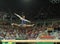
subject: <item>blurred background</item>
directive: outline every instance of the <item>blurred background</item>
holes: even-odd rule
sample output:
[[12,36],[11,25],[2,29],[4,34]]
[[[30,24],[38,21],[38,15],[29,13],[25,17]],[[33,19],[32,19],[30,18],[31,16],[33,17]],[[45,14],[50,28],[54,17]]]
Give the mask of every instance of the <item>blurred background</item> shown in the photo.
[[[26,40],[32,39],[36,40],[37,39],[60,39],[60,0],[0,0],[0,37],[1,41],[3,39],[12,39],[19,40],[17,39],[21,40],[24,39],[22,40],[28,39]],[[14,13],[16,13],[20,15],[20,16],[25,15],[26,16],[26,20],[27,19],[34,23],[36,25],[34,27],[30,28],[22,28],[18,27],[20,28],[16,27],[12,27],[11,24],[11,23],[15,23],[20,24],[21,20],[20,22],[20,19],[15,16]]]

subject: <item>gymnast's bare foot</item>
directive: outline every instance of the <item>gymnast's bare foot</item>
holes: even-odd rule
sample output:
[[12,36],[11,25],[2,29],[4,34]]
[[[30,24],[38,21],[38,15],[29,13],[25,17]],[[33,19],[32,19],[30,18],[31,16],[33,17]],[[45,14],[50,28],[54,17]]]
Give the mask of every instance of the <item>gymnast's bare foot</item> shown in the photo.
[[32,24],[33,27],[35,24]]

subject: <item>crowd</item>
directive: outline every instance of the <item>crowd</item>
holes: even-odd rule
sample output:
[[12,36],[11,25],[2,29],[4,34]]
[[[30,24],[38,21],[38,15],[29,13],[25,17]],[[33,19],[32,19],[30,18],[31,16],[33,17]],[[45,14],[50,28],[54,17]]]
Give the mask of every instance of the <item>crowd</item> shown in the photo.
[[[22,40],[23,38],[23,40],[28,39],[26,40],[31,39],[29,40],[34,39],[36,39],[39,35],[39,34],[44,33],[46,33],[48,35],[53,36],[58,39],[60,39],[60,24],[58,24],[54,23],[56,24],[45,25],[41,25],[36,27],[30,28],[14,28],[10,26],[12,25],[0,25],[0,39],[6,39],[4,40],[8,39],[6,40],[14,39],[18,39]],[[44,34],[41,35],[42,36]],[[56,34],[55,35],[55,33],[56,33]]]
[[20,28],[16,29],[18,28],[13,28],[6,25],[1,27],[0,28],[0,39],[35,39],[38,35],[38,31],[34,30],[31,28],[26,28],[28,29],[22,28]]

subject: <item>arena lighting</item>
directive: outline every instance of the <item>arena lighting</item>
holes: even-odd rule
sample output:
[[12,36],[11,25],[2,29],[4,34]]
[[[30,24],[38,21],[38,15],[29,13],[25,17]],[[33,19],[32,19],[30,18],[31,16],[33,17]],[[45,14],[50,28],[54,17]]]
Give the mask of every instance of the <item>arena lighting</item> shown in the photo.
[[32,4],[33,0],[21,0],[21,3],[22,7],[26,9],[26,8],[30,8],[31,4]]
[[49,0],[50,2],[54,4],[55,3],[60,3],[60,0]]
[[29,3],[33,0],[21,0],[22,3]]
[[30,2],[32,0],[22,0],[25,2]]

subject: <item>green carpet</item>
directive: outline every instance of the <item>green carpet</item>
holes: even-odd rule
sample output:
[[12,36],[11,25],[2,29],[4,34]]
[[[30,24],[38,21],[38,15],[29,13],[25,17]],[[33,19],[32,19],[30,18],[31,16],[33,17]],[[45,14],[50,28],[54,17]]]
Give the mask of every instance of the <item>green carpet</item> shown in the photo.
[[35,44],[55,44],[52,42],[38,42]]

